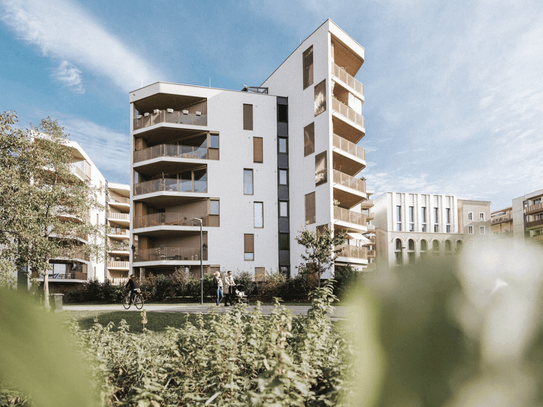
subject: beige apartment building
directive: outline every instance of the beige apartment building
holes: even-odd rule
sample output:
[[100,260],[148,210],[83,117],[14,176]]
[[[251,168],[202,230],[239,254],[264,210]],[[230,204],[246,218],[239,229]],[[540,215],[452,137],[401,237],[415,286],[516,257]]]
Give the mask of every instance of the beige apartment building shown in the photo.
[[[375,256],[373,228],[369,223],[372,191],[359,174],[366,166],[365,152],[360,142],[366,133],[362,108],[364,102],[363,85],[354,78],[364,61],[365,49],[328,19],[314,32],[258,87],[245,87],[239,91],[159,82],[130,92],[131,114],[131,156],[132,272],[140,276],[172,273],[176,268],[199,274],[200,263],[207,273],[217,270],[248,271],[258,279],[267,271],[279,270],[287,275],[295,275],[304,249],[296,243],[295,239],[302,227],[312,230],[327,228],[349,232],[350,241],[342,250],[335,266],[351,265],[359,269],[367,269]],[[333,276],[332,270],[325,277]]]
[[111,183],[107,183],[107,216],[106,225],[107,243],[106,278],[115,284],[125,284],[128,278],[130,266],[130,185]]

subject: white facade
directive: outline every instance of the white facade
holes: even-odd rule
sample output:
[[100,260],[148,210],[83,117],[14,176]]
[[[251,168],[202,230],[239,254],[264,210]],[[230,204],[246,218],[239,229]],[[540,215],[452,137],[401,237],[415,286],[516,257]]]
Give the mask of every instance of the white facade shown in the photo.
[[[133,253],[131,266],[135,274],[170,273],[179,268],[199,272],[200,228],[195,218],[203,219],[203,265],[207,272],[218,270],[248,271],[258,277],[265,270],[280,270],[294,275],[304,249],[294,241],[301,228],[331,227],[349,232],[353,245],[345,247],[336,264],[352,264],[360,268],[368,267],[374,241],[361,235],[372,231],[367,210],[372,204],[364,181],[354,176],[366,167],[364,150],[357,144],[365,134],[364,121],[361,110],[364,99],[362,84],[353,78],[364,61],[364,50],[329,19],[297,48],[281,66],[258,88],[235,91],[166,83],[157,83],[131,92],[132,176],[131,211],[133,215],[132,234]],[[244,190],[252,178],[252,192]]]

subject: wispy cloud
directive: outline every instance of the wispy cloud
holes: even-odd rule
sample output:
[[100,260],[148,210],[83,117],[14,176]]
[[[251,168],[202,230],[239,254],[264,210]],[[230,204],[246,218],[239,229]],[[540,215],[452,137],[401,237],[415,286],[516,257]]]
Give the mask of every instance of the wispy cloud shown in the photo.
[[55,77],[62,83],[73,91],[77,93],[84,93],[85,90],[82,84],[81,71],[76,68],[71,64],[67,61],[62,61],[62,62],[53,75]]
[[[88,70],[94,74],[108,78],[119,88],[126,92],[139,87],[141,83],[148,84],[160,78],[162,74],[154,67],[98,23],[83,9],[69,0],[0,0],[3,10],[2,22],[12,28],[21,39],[38,47],[44,55],[77,66],[82,70]],[[71,71],[72,79],[81,78],[81,72]]]

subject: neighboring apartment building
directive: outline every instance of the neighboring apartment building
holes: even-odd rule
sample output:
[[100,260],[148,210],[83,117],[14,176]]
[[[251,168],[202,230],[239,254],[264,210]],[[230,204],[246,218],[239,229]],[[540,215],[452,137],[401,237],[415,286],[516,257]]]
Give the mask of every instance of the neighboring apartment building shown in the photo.
[[377,258],[379,264],[391,266],[396,265],[412,264],[419,259],[428,256],[445,256],[454,254],[462,250],[463,245],[485,244],[486,239],[490,231],[490,201],[459,200],[454,195],[441,195],[410,193],[387,192],[375,200],[375,205],[372,210],[377,238]]
[[122,284],[126,283],[129,274],[130,256],[130,189],[129,185],[112,183],[107,183],[107,210],[106,214],[107,218],[106,230],[107,238],[107,252],[106,273],[105,278],[109,279],[113,284]]
[[[364,150],[356,145],[366,133],[361,108],[364,101],[363,87],[354,77],[364,60],[364,49],[332,22],[328,20],[300,45],[278,69],[259,87],[244,87],[243,92],[159,82],[131,92],[132,192],[131,198],[132,224],[133,272],[139,275],[171,273],[180,268],[198,274],[201,260],[206,272],[225,269],[247,271],[259,278],[268,270],[279,270],[286,274],[295,274],[295,267],[301,263],[302,248],[294,240],[303,226],[313,229],[328,227],[349,232],[354,244],[345,246],[336,264],[351,264],[361,269],[368,266],[368,247],[372,249],[374,241],[363,235],[373,231],[368,224],[371,191],[366,188],[365,181],[354,177],[366,166]],[[203,233],[203,256],[200,260],[200,219]]]
[[502,236],[511,236],[521,239],[526,239],[538,243],[543,243],[543,189],[523,195],[512,200],[512,206],[492,213],[492,230],[495,235]]

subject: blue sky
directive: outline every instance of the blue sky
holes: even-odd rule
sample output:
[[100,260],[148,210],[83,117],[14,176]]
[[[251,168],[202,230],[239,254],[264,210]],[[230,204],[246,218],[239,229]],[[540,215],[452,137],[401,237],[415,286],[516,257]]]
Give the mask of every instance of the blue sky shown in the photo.
[[129,91],[159,80],[239,90],[245,85],[260,85],[299,44],[329,17],[366,49],[366,61],[356,77],[364,84],[366,101],[363,108],[367,134],[359,144],[366,148],[368,168],[362,173],[378,196],[385,191],[456,194],[459,198],[491,200],[493,211],[510,205],[511,199],[543,187],[543,3],[539,0],[459,0],[451,2],[421,0],[323,1],[316,0],[232,1],[156,1],[0,0],[0,111],[15,110],[23,127],[51,115],[82,145],[109,182],[129,182]]

